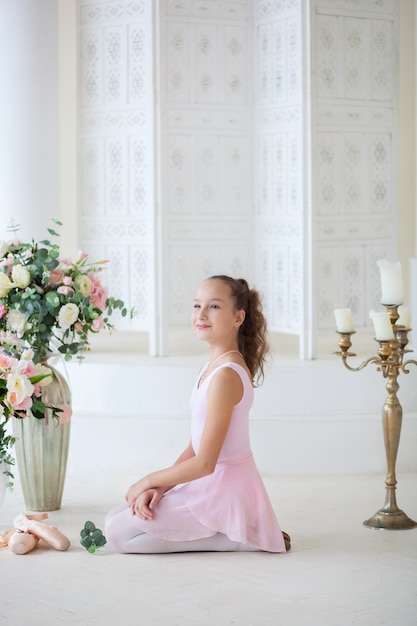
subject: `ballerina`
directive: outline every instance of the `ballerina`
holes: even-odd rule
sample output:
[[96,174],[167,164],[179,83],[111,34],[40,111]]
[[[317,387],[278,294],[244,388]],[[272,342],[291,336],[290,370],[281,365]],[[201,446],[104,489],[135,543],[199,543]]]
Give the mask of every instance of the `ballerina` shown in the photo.
[[143,477],[128,488],[123,504],[108,513],[105,523],[105,533],[110,546],[122,553],[159,553],[201,551],[264,551],[282,553],[291,549],[291,539],[280,528],[264,485],[254,462],[249,439],[249,413],[256,384],[262,381],[265,358],[268,348],[266,338],[267,328],[259,293],[244,280],[220,275],[205,279],[198,289],[193,307],[192,325],[197,337],[209,344],[210,360],[198,377],[191,395],[191,438],[189,444],[174,464]]

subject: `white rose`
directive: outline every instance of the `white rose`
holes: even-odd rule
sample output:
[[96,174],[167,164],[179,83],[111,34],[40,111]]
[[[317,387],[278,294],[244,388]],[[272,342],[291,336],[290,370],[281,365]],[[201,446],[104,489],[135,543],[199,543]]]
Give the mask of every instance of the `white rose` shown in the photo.
[[0,298],[2,298],[7,297],[7,296],[9,292],[14,286],[9,277],[4,273],[0,271]]
[[90,295],[92,287],[92,283],[88,276],[81,274],[75,279],[75,286],[76,284],[78,290],[82,293],[83,297],[86,297]]
[[34,351],[32,348],[28,348],[24,350],[21,356],[21,361],[32,361],[34,357]]
[[32,326],[31,324],[27,323],[24,314],[20,311],[15,309],[11,309],[7,315],[7,321],[9,329],[13,332],[17,334],[18,337],[22,337],[25,331],[31,328]]
[[27,377],[21,374],[13,374],[8,377],[7,382],[7,388],[9,392],[14,392],[16,399],[16,405],[24,401],[26,397],[31,397],[34,391],[34,387]]
[[9,251],[9,247],[7,243],[3,240],[1,241],[0,242],[0,257],[4,257]]
[[73,303],[68,303],[61,307],[58,317],[58,322],[60,327],[64,330],[68,329],[77,319],[79,314],[79,309],[77,305]]
[[30,284],[31,280],[31,276],[29,272],[25,267],[20,264],[18,264],[13,267],[12,272],[12,279],[16,286],[22,289],[24,289]]
[[46,366],[42,365],[38,362],[35,366],[35,376],[39,376],[41,375],[45,377],[41,379],[41,380],[36,383],[41,387],[43,387],[49,385],[52,381],[52,373],[51,369]]

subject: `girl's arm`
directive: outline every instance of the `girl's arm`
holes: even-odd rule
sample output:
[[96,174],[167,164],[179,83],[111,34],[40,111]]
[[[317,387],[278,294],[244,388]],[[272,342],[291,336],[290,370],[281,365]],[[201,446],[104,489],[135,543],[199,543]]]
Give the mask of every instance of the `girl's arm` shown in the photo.
[[243,384],[238,374],[230,368],[224,367],[214,376],[210,382],[207,394],[208,398],[208,405],[205,425],[198,452],[195,454],[190,444],[173,466],[148,474],[130,487],[126,497],[127,501],[133,512],[138,496],[149,489],[162,488],[166,491],[176,485],[192,481],[212,473],[214,470],[227,433],[234,406],[241,400],[243,393]]

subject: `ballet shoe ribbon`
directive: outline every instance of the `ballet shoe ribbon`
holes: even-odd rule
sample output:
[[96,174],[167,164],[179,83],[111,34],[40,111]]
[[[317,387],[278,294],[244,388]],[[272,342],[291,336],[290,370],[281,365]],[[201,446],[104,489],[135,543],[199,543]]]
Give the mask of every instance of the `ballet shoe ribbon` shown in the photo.
[[0,549],[2,548],[6,548],[12,535],[14,534],[15,530],[15,528],[7,530],[4,533],[0,534]]

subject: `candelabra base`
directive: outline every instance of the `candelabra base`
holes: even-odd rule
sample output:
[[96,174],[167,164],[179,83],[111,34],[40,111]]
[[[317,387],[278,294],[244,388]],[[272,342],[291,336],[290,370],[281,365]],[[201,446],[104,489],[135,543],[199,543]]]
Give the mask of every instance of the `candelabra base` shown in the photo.
[[364,526],[372,529],[389,530],[404,530],[417,528],[417,523],[408,517],[402,510],[398,509],[394,511],[387,511],[383,509],[380,509],[369,519],[363,522]]

